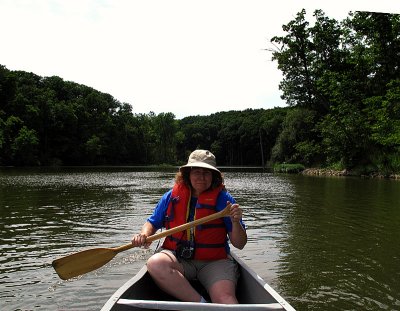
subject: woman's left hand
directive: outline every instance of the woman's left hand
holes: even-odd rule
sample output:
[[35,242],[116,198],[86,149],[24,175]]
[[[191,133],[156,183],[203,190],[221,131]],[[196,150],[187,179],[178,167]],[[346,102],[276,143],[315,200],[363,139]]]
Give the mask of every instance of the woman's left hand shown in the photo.
[[239,204],[232,204],[229,202],[227,202],[227,204],[231,204],[230,211],[230,217],[232,222],[235,223],[239,223],[242,218],[243,211],[242,210],[239,206]]

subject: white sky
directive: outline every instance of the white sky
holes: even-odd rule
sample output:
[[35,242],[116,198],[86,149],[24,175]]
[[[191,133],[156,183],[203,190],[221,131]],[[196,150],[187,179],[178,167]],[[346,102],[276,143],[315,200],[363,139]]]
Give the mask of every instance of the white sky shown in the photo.
[[10,70],[25,70],[44,77],[56,75],[66,80],[84,84],[111,95],[118,100],[132,105],[134,113],[173,112],[178,119],[191,115],[208,115],[220,111],[268,108],[287,105],[280,99],[278,85],[282,77],[276,62],[271,62],[271,53],[264,49],[272,47],[270,40],[273,36],[282,35],[282,25],[291,21],[302,8],[306,9],[309,21],[314,21],[312,14],[315,9],[322,9],[328,17],[343,20],[351,10],[400,13],[400,0],[348,0],[344,1],[279,0],[129,0],[0,0],[0,63]]

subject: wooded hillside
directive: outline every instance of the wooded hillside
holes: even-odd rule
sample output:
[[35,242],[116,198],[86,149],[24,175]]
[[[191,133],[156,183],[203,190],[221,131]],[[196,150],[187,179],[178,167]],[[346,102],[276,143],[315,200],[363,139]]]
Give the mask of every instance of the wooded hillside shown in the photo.
[[313,23],[309,23],[304,10],[282,28],[286,34],[272,39],[272,60],[276,61],[283,74],[280,90],[289,107],[282,108],[221,112],[207,116],[192,116],[177,120],[172,113],[153,114],[134,114],[134,104],[122,103],[109,94],[57,77],[41,77],[33,73],[9,70],[0,64],[0,165],[125,165],[180,164],[185,162],[189,153],[196,148],[210,149],[217,157],[219,165],[232,165],[259,166],[268,163],[298,163],[308,166],[332,167],[338,169],[358,169],[365,173],[376,171],[386,174],[400,171],[400,15],[390,14],[357,12],[340,22],[329,18],[321,11],[315,11]]

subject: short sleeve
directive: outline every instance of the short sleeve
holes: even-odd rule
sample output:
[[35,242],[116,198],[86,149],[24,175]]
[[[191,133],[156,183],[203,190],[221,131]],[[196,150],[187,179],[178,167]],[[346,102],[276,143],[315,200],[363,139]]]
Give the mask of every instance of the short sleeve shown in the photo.
[[157,229],[159,229],[163,227],[164,220],[165,216],[170,200],[172,192],[172,190],[170,190],[164,194],[156,206],[153,212],[153,214],[146,220],[149,222]]

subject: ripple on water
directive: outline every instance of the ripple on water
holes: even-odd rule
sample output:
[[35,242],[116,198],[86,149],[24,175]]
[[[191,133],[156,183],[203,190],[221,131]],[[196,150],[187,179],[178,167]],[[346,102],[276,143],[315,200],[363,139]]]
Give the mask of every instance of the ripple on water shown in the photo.
[[[400,310],[399,292],[400,238],[399,230],[400,216],[398,209],[400,188],[398,184],[354,179],[310,178],[262,173],[246,173],[226,172],[225,177],[226,186],[243,208],[249,237],[247,246],[237,253],[262,277],[295,307],[299,310],[326,310],[327,305],[333,310]],[[88,248],[118,246],[128,243],[132,234],[138,231],[164,192],[172,186],[174,173],[86,169],[86,171],[38,172],[0,175],[0,195],[1,231],[0,281],[4,289],[0,293],[0,308],[40,310],[45,309],[100,309],[110,295],[142,266],[152,250],[133,249],[120,254],[102,268],[70,281],[60,281],[50,264],[55,258]]]

